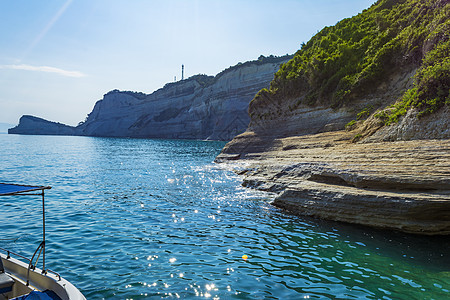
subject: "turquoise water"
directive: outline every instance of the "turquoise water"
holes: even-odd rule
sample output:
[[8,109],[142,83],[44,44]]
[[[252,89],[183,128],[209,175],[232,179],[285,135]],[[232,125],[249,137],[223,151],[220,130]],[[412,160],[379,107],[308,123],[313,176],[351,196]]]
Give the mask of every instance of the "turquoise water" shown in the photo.
[[[88,299],[206,298],[217,299],[335,299],[447,299],[450,294],[450,240],[446,237],[422,237],[288,215],[269,204],[271,196],[240,187],[240,177],[211,162],[225,143],[215,142],[6,135],[0,133],[0,182],[10,182],[51,185],[52,189],[46,193],[47,229],[47,265],[77,286]],[[40,199],[28,196],[1,198],[0,246],[31,256],[40,239]]]

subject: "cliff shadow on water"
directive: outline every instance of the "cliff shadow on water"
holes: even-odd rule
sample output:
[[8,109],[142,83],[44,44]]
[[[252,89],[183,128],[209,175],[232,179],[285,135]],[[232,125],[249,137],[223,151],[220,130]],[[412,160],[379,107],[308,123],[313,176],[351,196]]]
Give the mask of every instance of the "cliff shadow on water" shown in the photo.
[[[324,243],[334,244],[337,249],[343,249],[355,247],[363,247],[368,254],[380,256],[380,263],[383,257],[393,261],[402,261],[408,264],[412,264],[418,267],[423,268],[431,269],[435,272],[448,272],[448,265],[450,265],[450,257],[447,250],[450,246],[450,236],[427,236],[405,233],[398,231],[379,229],[367,226],[343,223],[310,217],[293,215],[286,211],[288,217],[295,224],[304,224],[305,235],[311,230],[317,231],[318,239],[322,236]],[[291,229],[285,228],[286,232],[290,232]],[[298,227],[293,225],[292,229]]]

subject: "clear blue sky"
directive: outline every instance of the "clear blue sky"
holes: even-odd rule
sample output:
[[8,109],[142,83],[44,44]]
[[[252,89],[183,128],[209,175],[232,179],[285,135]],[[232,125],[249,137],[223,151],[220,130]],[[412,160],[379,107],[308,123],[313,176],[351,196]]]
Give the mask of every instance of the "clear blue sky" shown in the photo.
[[74,125],[83,120],[103,94],[114,89],[137,91],[151,93],[165,84],[181,77],[181,65],[185,64],[185,78],[200,73],[214,75],[226,68],[238,63],[256,59],[260,56],[292,54],[324,26],[334,25],[337,21],[357,14],[375,2],[371,0],[186,0],[54,0],[39,1],[19,0],[0,0],[0,122],[17,124],[21,115],[28,114],[67,124]]

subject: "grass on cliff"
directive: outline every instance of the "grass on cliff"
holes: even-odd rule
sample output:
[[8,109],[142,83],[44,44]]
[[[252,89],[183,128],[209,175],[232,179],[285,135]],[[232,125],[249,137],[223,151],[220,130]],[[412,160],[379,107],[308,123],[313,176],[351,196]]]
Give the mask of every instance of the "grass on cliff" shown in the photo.
[[296,104],[325,105],[335,108],[350,104],[357,97],[371,92],[397,70],[418,68],[413,87],[405,92],[401,102],[383,115],[379,115],[387,122],[394,122],[411,107],[419,109],[422,114],[432,113],[441,107],[450,104],[450,0],[380,0],[366,10],[354,17],[342,20],[334,26],[324,28],[298,50],[290,61],[282,65],[271,83],[270,89],[263,90],[255,96],[254,101],[264,96],[273,97],[277,99],[294,98],[302,99]]
[[422,65],[416,74],[414,80],[414,87],[406,91],[400,101],[392,106],[391,110],[383,111],[376,115],[383,120],[387,125],[398,121],[400,116],[404,115],[409,107],[414,107],[420,110],[419,117],[436,111],[444,105],[450,105],[450,42],[448,39],[446,42],[439,45],[433,50],[428,53],[425,57]]

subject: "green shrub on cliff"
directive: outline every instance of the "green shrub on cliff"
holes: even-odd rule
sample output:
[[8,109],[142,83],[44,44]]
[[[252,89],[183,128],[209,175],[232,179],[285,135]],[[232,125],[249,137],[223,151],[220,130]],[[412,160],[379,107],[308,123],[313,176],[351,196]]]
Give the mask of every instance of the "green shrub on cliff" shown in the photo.
[[408,90],[403,96],[402,101],[394,105],[394,109],[388,117],[387,123],[396,122],[399,116],[403,115],[409,107],[414,107],[420,110],[419,116],[434,112],[445,105],[450,105],[450,41],[447,41],[428,53],[425,58],[423,64],[415,75],[414,87]]
[[298,104],[314,105],[318,104],[327,105],[335,108],[348,104],[357,97],[369,93],[392,74],[401,69],[410,70],[420,67],[415,77],[414,87],[406,92],[401,101],[386,118],[393,121],[406,112],[408,107],[416,107],[424,114],[433,112],[444,105],[450,105],[450,48],[449,44],[450,22],[450,0],[380,0],[366,10],[354,17],[340,21],[334,26],[324,28],[299,49],[290,61],[282,65],[271,83],[270,89],[259,93],[255,98],[255,102],[265,94],[281,101],[287,98],[299,98]]

